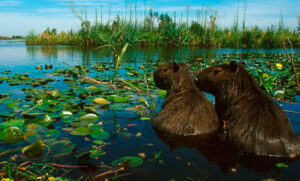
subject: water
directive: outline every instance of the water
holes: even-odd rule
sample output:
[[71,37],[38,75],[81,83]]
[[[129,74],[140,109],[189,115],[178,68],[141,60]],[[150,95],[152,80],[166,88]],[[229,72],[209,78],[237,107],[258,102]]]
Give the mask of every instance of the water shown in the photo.
[[[152,130],[151,122],[138,120],[136,113],[125,111],[121,111],[103,110],[100,118],[104,123],[104,128],[110,132],[111,136],[109,140],[110,144],[103,149],[107,153],[97,160],[93,159],[83,158],[76,159],[73,154],[58,159],[50,158],[46,163],[56,163],[70,165],[89,166],[88,168],[72,169],[64,176],[76,179],[83,175],[95,175],[103,172],[99,166],[102,162],[109,165],[114,160],[121,157],[141,153],[145,153],[146,157],[143,164],[136,168],[128,168],[125,173],[120,173],[119,180],[168,180],[172,179],[179,180],[261,180],[267,178],[274,178],[277,180],[300,180],[300,172],[299,174],[300,161],[294,161],[288,164],[288,168],[277,168],[275,163],[282,162],[287,162],[287,160],[281,160],[249,156],[244,156],[237,152],[221,144],[215,145],[210,142],[204,142],[200,139],[195,140],[178,138],[171,138]],[[105,62],[109,63],[113,63],[111,51],[106,49],[96,50],[85,50],[74,47],[62,46],[26,46],[24,42],[16,41],[0,41],[0,71],[8,70],[12,70],[13,73],[31,71],[34,76],[39,77],[51,72],[51,70],[43,70],[42,73],[34,69],[36,65],[53,64],[54,68],[67,67],[64,62],[70,65],[75,65],[80,64],[88,66]],[[171,48],[131,47],[127,50],[125,57],[126,63],[121,64],[124,67],[137,67],[146,62],[157,62],[162,63],[172,61],[184,62],[191,61],[196,61],[198,57],[207,58],[212,58],[220,56],[230,56],[240,60],[267,55],[278,53],[284,54],[284,49],[278,49],[269,50],[259,49],[212,49],[206,50],[194,48]],[[66,132],[62,131],[60,137],[68,137],[76,146],[77,153],[92,145],[90,141],[86,141],[83,137],[71,136]],[[24,94],[21,90],[22,86],[10,86],[4,83],[0,85],[0,93],[11,92],[17,97],[24,98]],[[300,119],[298,114],[287,113],[292,123],[295,132],[300,134]],[[300,112],[300,107],[298,103],[280,103],[278,104],[284,109]],[[119,134],[114,134],[116,122],[120,128],[127,128],[129,133],[133,136],[128,137],[124,137]],[[153,155],[161,151],[160,161],[153,161]],[[52,84],[60,89],[64,89],[64,84],[57,82]],[[53,125],[57,129],[63,128],[64,124],[58,122]],[[0,145],[1,150],[15,146]],[[157,99],[158,107],[162,104],[163,99]],[[299,56],[300,50],[295,48],[294,53]],[[143,133],[138,137],[134,136],[137,133]],[[137,126],[127,127],[129,123]],[[9,159],[6,157],[2,157],[1,161]],[[40,160],[30,160],[37,163]],[[26,158],[20,157],[21,161]],[[0,110],[5,108],[0,106]],[[63,170],[60,174],[64,174]]]

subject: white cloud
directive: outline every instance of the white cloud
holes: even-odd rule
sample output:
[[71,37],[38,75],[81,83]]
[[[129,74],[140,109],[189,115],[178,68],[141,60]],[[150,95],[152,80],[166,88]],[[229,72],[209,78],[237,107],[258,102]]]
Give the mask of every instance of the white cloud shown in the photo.
[[20,35],[26,35],[32,30],[36,33],[40,33],[48,27],[52,28],[56,28],[59,32],[63,30],[66,31],[70,30],[71,28],[75,29],[79,29],[80,27],[80,21],[75,18],[56,17],[54,16],[53,18],[49,17],[37,16],[31,16],[27,14],[15,12],[5,13],[0,12],[0,24],[1,30],[0,34],[3,36]]
[[5,1],[0,1],[0,7],[8,7],[17,6],[23,3],[21,1],[9,0],[3,0]]

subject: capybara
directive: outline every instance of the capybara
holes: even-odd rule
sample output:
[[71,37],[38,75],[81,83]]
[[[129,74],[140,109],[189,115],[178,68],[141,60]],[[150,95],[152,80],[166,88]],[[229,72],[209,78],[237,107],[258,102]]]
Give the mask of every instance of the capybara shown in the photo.
[[152,120],[153,127],[161,131],[173,134],[186,136],[191,135],[201,135],[210,134],[216,132],[219,128],[217,115],[211,103],[197,87],[196,87],[193,75],[188,70],[188,65],[181,63],[170,63],[172,64],[161,65],[154,73],[154,81],[156,86],[161,89],[167,90],[167,94],[162,106],[162,109]]
[[243,66],[233,61],[230,64],[215,66],[206,69],[198,74],[196,84],[199,89],[210,93],[215,96],[215,106],[218,116],[220,124],[224,129],[224,134],[227,141],[247,153],[258,155],[283,157],[290,156],[292,157],[300,155],[300,138],[293,133],[289,119],[283,111],[277,104],[273,102],[271,98],[264,93],[255,81],[253,77],[245,70]]

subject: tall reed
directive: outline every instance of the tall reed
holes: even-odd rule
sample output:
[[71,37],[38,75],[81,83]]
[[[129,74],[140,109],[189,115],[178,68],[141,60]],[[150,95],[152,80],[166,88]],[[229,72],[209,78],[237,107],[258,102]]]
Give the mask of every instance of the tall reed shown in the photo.
[[[147,11],[147,1],[144,2],[144,18],[138,24],[137,15],[137,6],[135,2],[134,9],[130,6],[126,5],[125,17],[118,14],[111,20],[111,6],[109,6],[108,22],[103,22],[103,11],[101,6],[100,21],[98,19],[98,11],[95,9],[95,23],[91,24],[87,19],[86,10],[84,10],[84,14],[80,15],[71,6],[70,10],[81,22],[81,28],[77,31],[70,30],[69,32],[63,32],[57,33],[55,29],[50,30],[49,28],[39,35],[35,35],[32,31],[26,38],[26,43],[29,45],[78,45],[92,48],[104,45],[123,45],[127,42],[132,45],[146,45],[169,46],[188,46],[209,47],[246,48],[275,48],[282,47],[281,42],[288,37],[291,41],[294,47],[300,47],[300,24],[298,30],[293,31],[285,27],[283,21],[281,14],[278,26],[270,26],[266,29],[262,29],[256,26],[252,27],[246,27],[246,2],[244,8],[242,27],[239,27],[239,2],[238,4],[233,26],[229,28],[223,28],[218,25],[218,16],[217,11],[203,7],[202,10],[197,10],[197,20],[191,22],[189,16],[190,8],[186,5],[186,19],[182,22],[183,14],[181,14],[181,18],[177,20],[177,12],[173,12],[173,17],[166,13],[160,13],[153,11],[153,4],[151,4],[148,14]],[[129,20],[127,20],[127,11],[129,11]]]

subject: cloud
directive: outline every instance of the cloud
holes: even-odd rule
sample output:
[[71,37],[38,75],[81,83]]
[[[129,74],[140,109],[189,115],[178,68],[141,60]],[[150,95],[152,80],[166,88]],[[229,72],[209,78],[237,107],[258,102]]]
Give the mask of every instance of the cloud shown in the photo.
[[24,2],[12,0],[3,0],[5,1],[0,1],[0,7],[10,7],[17,6],[23,3]]
[[36,16],[25,14],[26,13],[12,12],[8,13],[0,12],[0,19],[1,35],[5,36],[18,35],[27,35],[30,31],[34,30],[33,31],[38,34],[40,33],[48,27],[53,28],[57,28],[58,32],[63,31],[67,31],[71,29],[79,29],[80,27],[80,21],[75,18],[61,17],[55,17],[55,16],[51,18],[43,16]]

